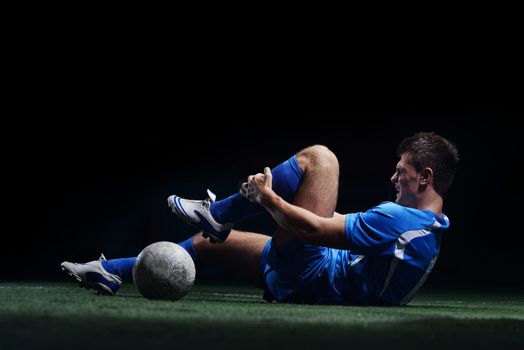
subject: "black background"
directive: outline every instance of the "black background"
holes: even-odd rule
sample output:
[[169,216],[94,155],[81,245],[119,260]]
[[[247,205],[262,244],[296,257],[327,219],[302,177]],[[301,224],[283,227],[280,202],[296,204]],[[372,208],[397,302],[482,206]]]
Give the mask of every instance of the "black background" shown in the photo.
[[[61,108],[56,119],[51,115],[6,132],[17,131],[19,141],[4,148],[8,152],[5,184],[4,239],[2,279],[60,279],[59,263],[64,260],[87,261],[95,259],[101,251],[109,258],[135,256],[144,246],[159,240],[181,241],[197,230],[177,220],[165,205],[167,196],[174,193],[189,198],[204,198],[206,188],[210,188],[221,198],[233,193],[245,176],[261,171],[264,166],[274,166],[308,145],[324,144],[337,153],[341,166],[338,212],[364,211],[385,200],[393,200],[393,187],[389,181],[397,161],[396,147],[403,138],[419,131],[434,131],[455,142],[459,149],[461,160],[454,184],[445,203],[444,211],[451,220],[451,227],[444,238],[441,254],[428,285],[522,285],[521,271],[524,264],[519,243],[522,232],[520,200],[522,183],[520,170],[522,139],[516,120],[522,113],[503,104],[487,106],[478,105],[400,104],[366,105],[348,109],[335,116],[316,115],[278,110],[269,111],[237,110],[230,113],[224,106],[177,110],[176,106],[156,107],[154,98],[134,106],[132,100],[125,101],[126,107],[113,115],[111,110],[118,110],[118,103],[90,105],[84,98],[85,107]],[[238,223],[238,228],[270,233],[273,225],[268,215]]]

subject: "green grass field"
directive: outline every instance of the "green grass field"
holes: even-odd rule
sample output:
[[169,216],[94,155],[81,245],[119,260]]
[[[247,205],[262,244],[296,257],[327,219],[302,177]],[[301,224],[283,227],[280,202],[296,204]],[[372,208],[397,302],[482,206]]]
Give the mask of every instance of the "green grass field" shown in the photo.
[[485,290],[481,289],[429,290],[423,289],[407,307],[357,307],[269,304],[262,301],[260,290],[239,286],[197,284],[185,298],[177,302],[153,301],[143,298],[130,283],[125,284],[115,297],[98,296],[91,290],[82,289],[71,283],[9,282],[0,284],[0,349],[140,349],[265,349],[290,348],[327,350],[329,345],[350,349],[361,345],[363,349],[393,348],[440,349],[447,347],[462,349],[524,348],[524,292],[520,290]]

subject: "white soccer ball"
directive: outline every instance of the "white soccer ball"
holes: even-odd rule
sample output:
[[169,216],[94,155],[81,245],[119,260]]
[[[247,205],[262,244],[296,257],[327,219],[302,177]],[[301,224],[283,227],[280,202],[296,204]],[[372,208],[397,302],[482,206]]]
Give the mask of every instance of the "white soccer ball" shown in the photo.
[[138,256],[133,268],[133,278],[135,286],[144,297],[151,299],[160,299],[177,300],[185,296],[192,287],[196,276],[196,271],[194,263],[188,252],[183,248],[177,244],[170,242],[163,241],[154,243],[143,249]]

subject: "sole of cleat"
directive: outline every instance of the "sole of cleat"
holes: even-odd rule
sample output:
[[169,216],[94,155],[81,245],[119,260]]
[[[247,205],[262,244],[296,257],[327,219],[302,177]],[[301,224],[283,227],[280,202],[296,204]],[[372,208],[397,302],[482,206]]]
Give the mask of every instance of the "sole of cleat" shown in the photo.
[[87,289],[93,289],[96,291],[97,295],[114,295],[112,291],[107,287],[99,283],[95,283],[83,282],[81,278],[73,272],[65,267],[61,265],[61,270],[65,272],[66,272],[66,274],[70,276],[79,287]]

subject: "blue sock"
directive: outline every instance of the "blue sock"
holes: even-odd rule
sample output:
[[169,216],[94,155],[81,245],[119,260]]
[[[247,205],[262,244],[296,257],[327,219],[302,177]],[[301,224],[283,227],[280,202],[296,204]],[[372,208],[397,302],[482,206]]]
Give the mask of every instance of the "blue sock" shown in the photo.
[[[220,223],[231,223],[243,218],[265,212],[264,208],[258,204],[249,201],[239,193],[233,195],[222,200],[217,201],[211,204],[210,211],[215,220]],[[293,199],[298,188],[303,175],[295,156],[280,164],[272,170],[273,180],[273,190],[285,200],[289,202]]]
[[[132,275],[133,267],[136,261],[137,257],[131,257],[129,258],[123,258],[106,260],[101,262],[103,268],[108,272],[120,276],[124,280],[132,280]],[[189,254],[195,263],[197,259],[195,250],[193,244],[193,237],[192,237],[178,244],[184,248]]]
[[189,254],[193,260],[193,261],[196,265],[197,259],[196,252],[194,248],[193,241],[193,236],[191,236],[191,237],[182,242],[178,243],[178,244],[186,250]]
[[107,260],[101,262],[102,266],[108,272],[120,276],[124,280],[132,280],[132,273],[134,264],[136,261],[136,257],[132,257],[130,258],[123,258]]

